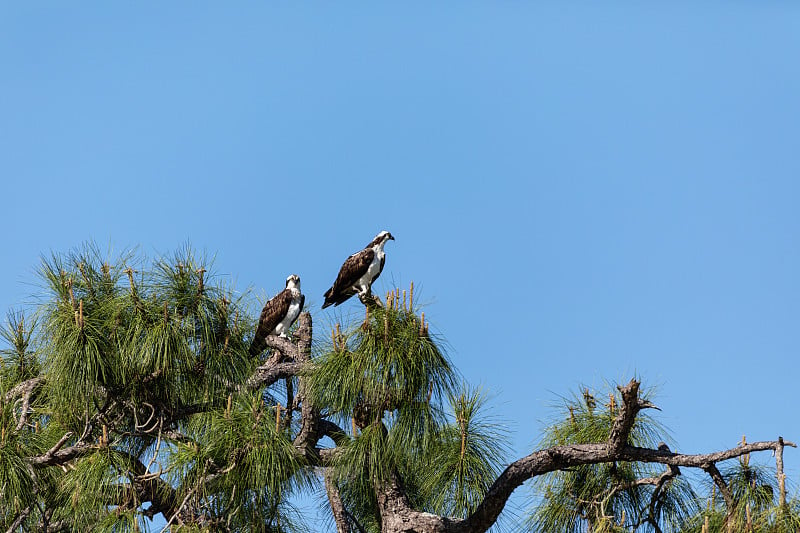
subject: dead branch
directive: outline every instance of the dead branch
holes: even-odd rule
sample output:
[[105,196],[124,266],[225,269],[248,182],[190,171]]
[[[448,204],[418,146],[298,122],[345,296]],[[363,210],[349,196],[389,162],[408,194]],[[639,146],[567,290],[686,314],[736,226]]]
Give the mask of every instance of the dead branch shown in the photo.
[[14,533],[17,529],[24,521],[28,516],[32,510],[30,506],[24,509],[20,512],[5,533]]
[[257,367],[252,376],[247,379],[244,384],[244,388],[251,391],[270,386],[281,379],[292,377],[298,375],[304,367],[304,363],[294,362],[284,362],[270,365],[269,362]]
[[714,462],[700,467],[708,473],[723,496],[729,514],[733,511],[734,503],[733,496],[727,484]]
[[30,396],[35,389],[44,384],[45,380],[44,376],[38,376],[22,382],[18,384],[8,391],[4,396],[4,402],[10,402],[15,398],[21,396]]
[[334,519],[338,533],[351,533],[350,525],[345,507],[340,494],[339,489],[336,483],[332,478],[331,468],[325,468],[323,474],[327,497]]

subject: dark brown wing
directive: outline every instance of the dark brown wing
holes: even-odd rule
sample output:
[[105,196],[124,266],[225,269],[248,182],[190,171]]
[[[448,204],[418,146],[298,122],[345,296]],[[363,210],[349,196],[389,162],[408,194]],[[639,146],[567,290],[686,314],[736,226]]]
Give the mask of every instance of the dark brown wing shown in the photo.
[[325,301],[322,308],[328,307],[330,305],[338,305],[346,300],[357,292],[351,288],[367,270],[374,257],[374,251],[371,249],[365,249],[347,258],[343,264],[333,285],[325,294]]
[[275,328],[287,313],[292,299],[291,291],[288,289],[284,289],[265,304],[262,310],[255,335],[249,349],[250,356],[257,355],[263,351],[266,346],[265,341],[266,336],[272,334]]

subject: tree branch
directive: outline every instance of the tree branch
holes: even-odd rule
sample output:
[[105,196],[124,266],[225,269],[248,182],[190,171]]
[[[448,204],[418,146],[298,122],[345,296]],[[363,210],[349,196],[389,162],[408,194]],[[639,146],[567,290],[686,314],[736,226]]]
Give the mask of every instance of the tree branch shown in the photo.
[[627,445],[627,441],[637,415],[640,410],[646,408],[655,408],[655,406],[649,402],[641,400],[638,395],[639,387],[639,382],[633,379],[627,385],[618,387],[622,397],[622,402],[619,412],[615,418],[610,431],[608,442],[612,452],[618,453]]
[[337,533],[350,533],[351,531],[349,522],[347,516],[347,512],[343,503],[339,489],[332,477],[330,468],[324,468],[323,474],[326,492],[333,517],[336,524]]
[[7,530],[6,533],[13,533],[21,525],[31,512],[31,507],[29,506],[22,510]]
[[[320,412],[314,405],[308,389],[309,386],[306,379],[301,375],[299,379],[299,387],[298,394],[301,404],[301,428],[293,442],[294,447],[303,457],[310,458],[316,455],[316,444],[320,437]],[[297,346],[296,361],[302,365],[310,363],[311,357],[312,323],[311,315],[307,312],[302,312],[298,320],[298,326],[294,335],[297,340]]]
[[[776,449],[779,441],[760,441],[713,453],[687,455],[630,446],[626,446],[617,460],[649,462],[653,462],[677,466],[704,468],[706,465],[742,456],[748,453]],[[783,441],[784,446],[797,447],[795,443],[787,441]]]
[[261,339],[254,339],[249,352],[251,356],[255,356],[261,353],[266,348],[271,348],[280,352],[285,358],[297,359],[297,348],[293,342],[287,338],[274,335],[268,335]]
[[465,521],[454,520],[430,513],[418,511],[411,506],[401,479],[398,474],[394,472],[389,479],[376,487],[377,502],[382,522],[382,531],[397,532],[403,532],[412,531],[416,533],[443,533],[454,531],[473,532],[469,529],[458,529],[459,525]]
[[[136,491],[136,499],[139,503],[149,501],[152,505],[142,513],[150,518],[161,512],[166,517],[170,516],[176,512],[177,502],[177,494],[175,489],[158,475],[151,473],[146,465],[137,457],[129,453],[119,450],[115,450],[117,454],[126,458],[130,471],[133,475],[133,484],[132,489]],[[113,504],[122,506],[121,501]]]
[[92,453],[97,448],[96,444],[90,444],[80,441],[74,445],[62,449],[65,443],[73,436],[73,432],[68,432],[49,450],[43,455],[29,458],[28,462],[35,467],[53,466],[65,463],[72,459]]
[[[636,414],[640,409],[654,406],[638,398],[638,382],[632,380],[628,385],[620,388],[623,398],[623,404],[613,423],[608,443],[564,445],[537,451],[510,464],[490,487],[484,499],[470,516],[456,525],[451,531],[464,532],[485,532],[496,520],[513,491],[528,479],[554,471],[586,464],[596,464],[617,461],[662,463],[666,465],[705,468],[717,462],[741,456],[750,452],[777,449],[779,441],[768,441],[752,443],[719,452],[691,455],[677,454],[665,449],[656,450],[632,446],[625,444]],[[794,443],[783,441],[783,445],[796,447]]]
[[244,388],[251,391],[267,386],[270,386],[279,380],[295,376],[303,369],[304,364],[299,362],[284,362],[271,365],[267,363],[256,368],[253,374],[244,384]]
[[38,388],[44,384],[45,380],[43,376],[38,376],[22,382],[18,384],[10,390],[4,396],[4,401],[9,402],[21,395],[22,404],[20,413],[20,417],[14,431],[19,431],[27,424],[30,408],[30,404],[33,394]]
[[[680,470],[677,466],[667,465],[667,469],[657,478],[655,478],[655,487],[651,496],[650,502],[648,506],[648,516],[644,519],[651,524],[657,533],[662,533],[656,517],[656,504],[663,488],[666,484],[680,474]],[[659,443],[658,450],[663,451],[670,452],[669,447],[664,443]],[[654,478],[648,478],[641,481],[648,481]]]
[[732,494],[729,487],[718,469],[714,463],[710,463],[700,468],[707,472],[719,489],[725,501],[727,510],[729,515],[733,511],[734,505],[733,495]]
[[775,449],[776,467],[776,475],[778,480],[779,490],[779,504],[782,510],[785,510],[787,504],[786,499],[786,476],[784,472],[783,455],[785,443],[783,438],[779,436],[778,441],[778,445]]
[[8,402],[17,397],[23,395],[30,395],[34,389],[44,384],[45,380],[44,376],[38,376],[22,382],[18,384],[7,392],[4,396],[4,401]]

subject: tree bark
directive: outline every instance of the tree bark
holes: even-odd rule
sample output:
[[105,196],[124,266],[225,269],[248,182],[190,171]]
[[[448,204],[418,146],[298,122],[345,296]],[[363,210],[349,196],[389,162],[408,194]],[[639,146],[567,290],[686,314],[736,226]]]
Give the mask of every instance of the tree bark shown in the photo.
[[351,530],[345,507],[340,494],[339,489],[335,481],[332,477],[331,468],[325,468],[323,476],[328,500],[338,533],[351,533]]

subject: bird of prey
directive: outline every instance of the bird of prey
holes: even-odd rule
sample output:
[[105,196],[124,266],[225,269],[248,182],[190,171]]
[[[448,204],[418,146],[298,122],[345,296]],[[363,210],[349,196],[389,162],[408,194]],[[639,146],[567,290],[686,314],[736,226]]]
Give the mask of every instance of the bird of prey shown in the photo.
[[303,307],[305,297],[300,292],[300,278],[294,274],[287,277],[285,289],[269,300],[263,307],[255,335],[249,349],[250,356],[260,354],[266,346],[265,338],[269,335],[277,335],[284,338],[289,329],[298,317]]
[[387,231],[381,231],[364,249],[349,256],[343,264],[334,283],[324,295],[325,299],[322,307],[323,309],[331,305],[337,306],[345,301],[355,294],[366,304],[365,298],[371,294],[371,285],[379,276],[384,266],[385,260],[384,246],[388,240],[394,240],[392,234]]

